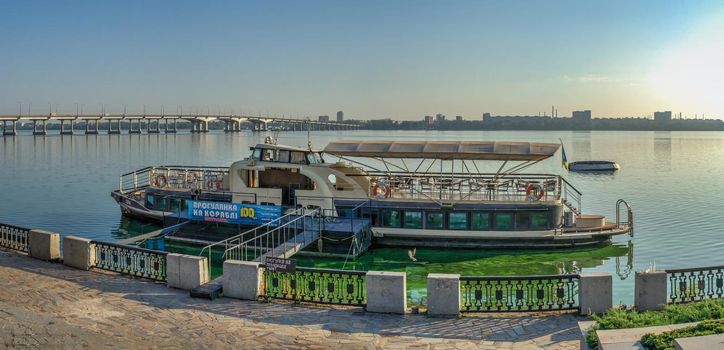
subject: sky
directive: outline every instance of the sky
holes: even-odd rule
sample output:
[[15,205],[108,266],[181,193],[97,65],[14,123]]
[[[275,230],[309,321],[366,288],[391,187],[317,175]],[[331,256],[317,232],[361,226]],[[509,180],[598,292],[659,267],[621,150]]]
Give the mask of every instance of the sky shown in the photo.
[[478,120],[485,111],[497,115],[549,115],[553,104],[564,117],[574,110],[591,109],[594,116],[651,116],[654,111],[669,110],[689,116],[724,117],[724,1],[514,1],[429,1],[425,0],[361,1],[134,1],[0,1],[0,114],[17,114],[20,105],[24,113],[76,112],[76,103],[83,106],[85,113],[115,112],[141,113],[144,107],[150,113],[205,112],[302,117],[333,114],[342,109],[347,117],[363,119],[391,118],[410,121],[438,113]]

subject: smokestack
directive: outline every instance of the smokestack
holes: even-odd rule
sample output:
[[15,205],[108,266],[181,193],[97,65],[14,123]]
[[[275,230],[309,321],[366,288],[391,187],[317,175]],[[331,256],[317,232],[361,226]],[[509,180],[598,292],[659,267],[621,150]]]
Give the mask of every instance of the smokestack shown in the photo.
[[554,117],[554,106],[552,106],[551,109],[551,117]]

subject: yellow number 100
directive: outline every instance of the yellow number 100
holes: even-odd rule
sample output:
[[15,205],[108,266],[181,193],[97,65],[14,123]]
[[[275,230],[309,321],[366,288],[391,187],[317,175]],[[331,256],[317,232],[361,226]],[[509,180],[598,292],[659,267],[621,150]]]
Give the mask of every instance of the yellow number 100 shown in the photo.
[[255,213],[254,208],[250,208],[244,207],[245,208],[241,208],[240,216],[243,217],[254,219],[255,219]]

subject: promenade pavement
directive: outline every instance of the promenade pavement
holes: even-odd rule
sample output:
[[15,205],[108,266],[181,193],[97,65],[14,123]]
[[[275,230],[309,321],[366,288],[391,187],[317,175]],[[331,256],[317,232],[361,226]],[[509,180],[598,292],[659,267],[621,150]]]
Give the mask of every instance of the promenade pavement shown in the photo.
[[569,314],[525,314],[466,315],[459,318],[434,318],[423,315],[389,315],[366,313],[360,308],[348,308],[292,304],[283,302],[265,303],[222,298],[213,301],[191,298],[188,292],[169,288],[162,284],[99,271],[83,271],[33,259],[19,253],[0,249],[0,348],[74,349],[121,348],[243,349],[250,348],[289,349],[525,349],[577,349],[579,344],[577,336],[576,316]]

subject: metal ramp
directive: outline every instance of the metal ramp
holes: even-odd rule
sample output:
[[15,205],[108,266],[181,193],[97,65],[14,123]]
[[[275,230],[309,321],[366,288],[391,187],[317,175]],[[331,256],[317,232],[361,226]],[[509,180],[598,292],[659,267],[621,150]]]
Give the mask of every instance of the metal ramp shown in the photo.
[[269,256],[280,258],[287,258],[293,255],[319,239],[322,227],[322,222],[323,218],[320,214],[320,209],[309,211],[283,224],[276,227],[261,235],[249,239],[236,245],[226,249],[223,256],[226,261],[226,259],[264,262],[266,257]]
[[[211,275],[212,258],[213,258],[212,250],[223,248],[222,261],[230,259],[263,262],[267,256],[288,258],[317,240],[320,236],[322,225],[321,209],[312,210],[300,208],[277,219],[244,232],[240,234],[206,246],[202,249],[199,255],[208,254],[209,275]],[[222,277],[218,277],[208,283],[193,289],[190,293],[192,297],[211,299],[219,297],[222,291]]]

